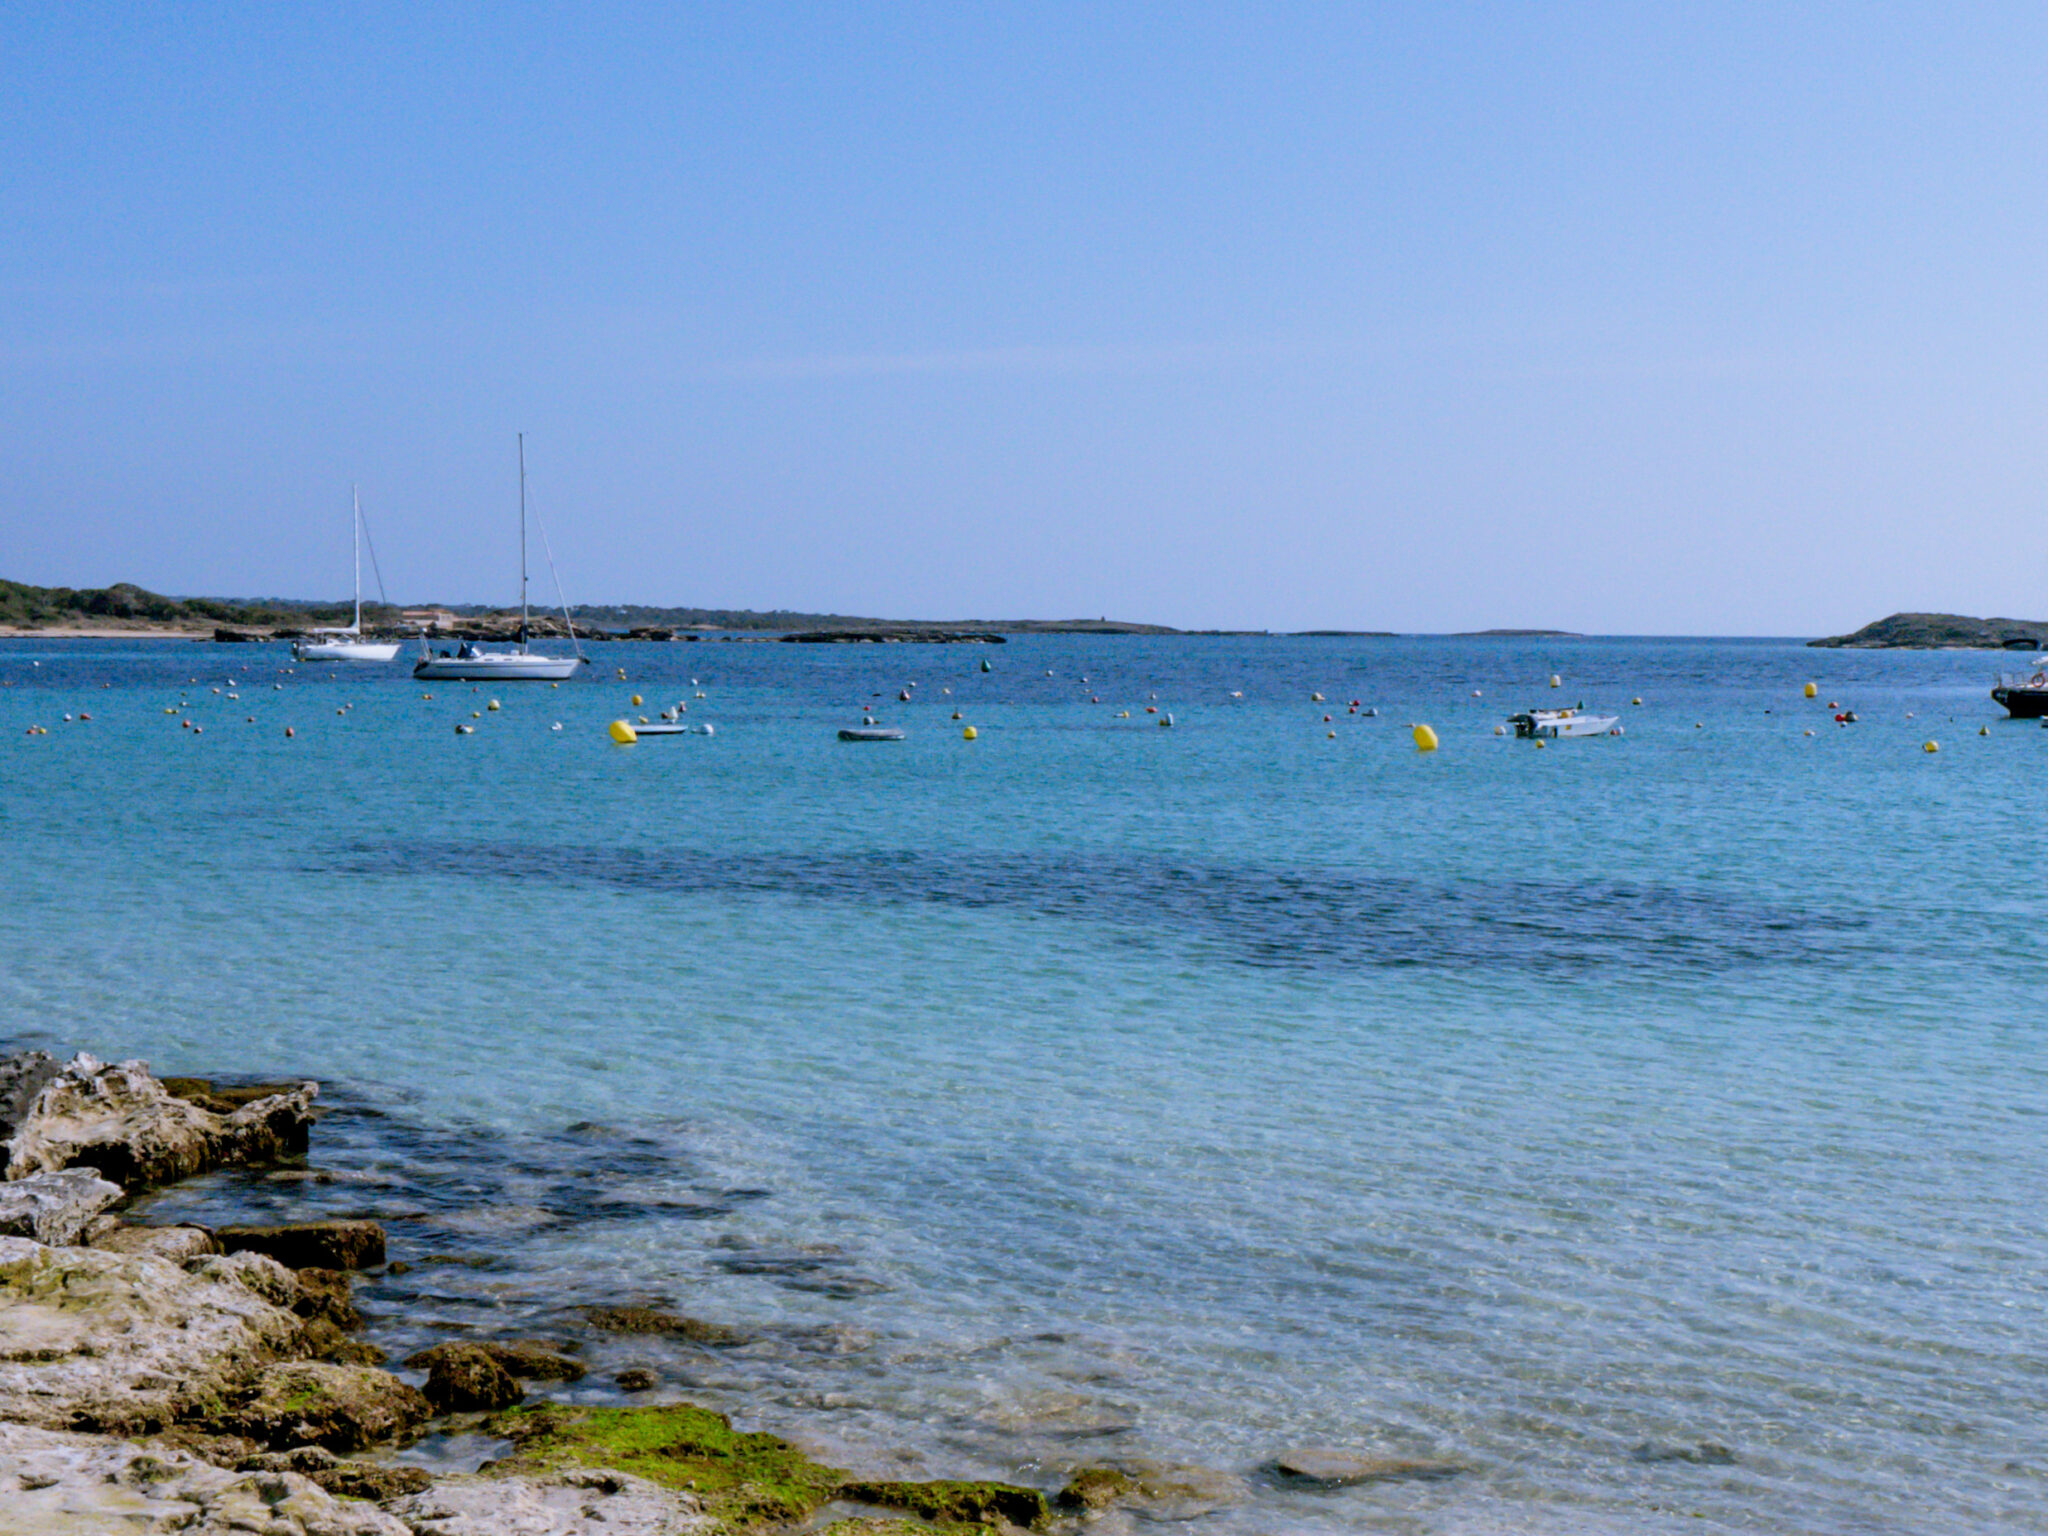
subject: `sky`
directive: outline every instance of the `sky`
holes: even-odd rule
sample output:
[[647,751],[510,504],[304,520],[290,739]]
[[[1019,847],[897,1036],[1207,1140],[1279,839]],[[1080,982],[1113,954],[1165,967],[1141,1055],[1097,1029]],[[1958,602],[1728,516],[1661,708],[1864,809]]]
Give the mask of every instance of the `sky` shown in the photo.
[[348,591],[350,487],[357,485],[394,601],[517,599],[517,442],[570,599],[938,618],[1107,616],[1188,627],[1811,635],[1845,630],[1898,609],[2048,616],[2048,9],[2036,5],[1034,4],[46,5],[0,0],[0,577],[54,586],[130,581],[171,594],[333,596]]

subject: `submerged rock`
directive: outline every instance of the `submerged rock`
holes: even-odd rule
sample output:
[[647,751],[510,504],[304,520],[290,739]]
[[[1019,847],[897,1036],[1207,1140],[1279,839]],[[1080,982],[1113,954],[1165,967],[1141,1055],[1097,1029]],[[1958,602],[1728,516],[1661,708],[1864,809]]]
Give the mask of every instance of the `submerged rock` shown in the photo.
[[115,1433],[152,1433],[219,1403],[265,1363],[293,1355],[301,1346],[301,1321],[271,1296],[292,1294],[291,1276],[260,1257],[210,1258],[190,1272],[159,1258],[80,1248],[53,1248],[19,1237],[0,1238],[0,1418],[51,1428],[93,1428]]
[[1164,1521],[1191,1520],[1246,1500],[1250,1490],[1243,1477],[1207,1468],[1128,1463],[1112,1466],[1089,1466],[1075,1470],[1054,1501],[1062,1509],[1092,1512],[1121,1507],[1149,1519]]
[[27,1237],[48,1245],[66,1246],[77,1242],[98,1213],[123,1196],[121,1188],[99,1177],[91,1169],[73,1168],[55,1172],[39,1172],[0,1185],[0,1234]]
[[94,1536],[113,1531],[177,1531],[193,1536],[261,1532],[268,1536],[414,1536],[408,1525],[372,1504],[338,1499],[305,1477],[288,1471],[228,1471],[181,1450],[0,1422],[0,1536]]
[[637,1367],[629,1367],[616,1373],[613,1379],[615,1385],[621,1390],[627,1392],[640,1392],[652,1390],[659,1385],[659,1377],[649,1369]]
[[692,1343],[713,1347],[735,1347],[753,1342],[757,1336],[728,1326],[670,1313],[653,1307],[628,1305],[624,1306],[587,1306],[580,1310],[592,1326],[607,1332],[673,1336]]
[[274,1225],[227,1226],[217,1229],[217,1238],[227,1252],[252,1251],[267,1254],[292,1269],[350,1270],[383,1264],[385,1255],[385,1231],[378,1222],[367,1220],[328,1220]]
[[427,1400],[417,1391],[384,1371],[366,1367],[302,1361],[269,1366],[232,1405],[210,1421],[212,1426],[278,1449],[314,1444],[336,1452],[350,1452],[391,1440],[405,1440],[432,1415]]
[[305,1151],[317,1085],[308,1081],[289,1092],[258,1099],[224,1116],[169,1093],[140,1060],[108,1065],[82,1053],[44,1081],[20,1113],[7,1142],[6,1176],[11,1179],[76,1166],[92,1167],[114,1182],[128,1188],[172,1182],[224,1165],[260,1165]]
[[425,1352],[430,1357],[424,1395],[437,1412],[491,1411],[508,1407],[524,1399],[524,1389],[487,1350],[472,1344],[446,1344]]
[[1719,1443],[1704,1442],[1691,1446],[1673,1446],[1652,1442],[1643,1442],[1635,1447],[1631,1453],[1632,1460],[1649,1464],[1678,1462],[1699,1465],[1733,1465],[1738,1458],[1732,1449]]
[[1320,1448],[1305,1448],[1281,1454],[1269,1466],[1283,1480],[1332,1488],[1387,1481],[1430,1481],[1448,1479],[1468,1470],[1463,1464],[1446,1460],[1370,1455]]

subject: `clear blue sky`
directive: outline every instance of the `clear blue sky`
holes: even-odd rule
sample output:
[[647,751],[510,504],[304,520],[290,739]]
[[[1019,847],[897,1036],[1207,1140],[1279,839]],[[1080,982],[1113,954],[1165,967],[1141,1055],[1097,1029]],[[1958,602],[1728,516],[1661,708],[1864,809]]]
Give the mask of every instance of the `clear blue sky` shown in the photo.
[[359,480],[394,598],[492,601],[515,595],[516,430],[573,599],[815,609],[909,617],[1110,615],[1192,626],[1435,629],[1532,624],[1604,632],[1825,633],[1904,607],[2048,616],[2048,7],[1834,5],[1064,5],[0,5],[0,575],[51,585],[130,580],[175,593],[327,595],[346,589],[348,486]]

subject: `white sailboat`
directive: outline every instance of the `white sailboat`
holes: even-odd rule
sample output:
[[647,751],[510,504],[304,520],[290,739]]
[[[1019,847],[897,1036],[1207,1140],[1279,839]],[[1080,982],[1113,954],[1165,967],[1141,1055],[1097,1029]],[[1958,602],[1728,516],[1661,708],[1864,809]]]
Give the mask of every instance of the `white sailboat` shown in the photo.
[[358,488],[352,487],[353,507],[352,532],[354,543],[354,618],[350,627],[313,629],[308,637],[293,641],[293,656],[299,662],[354,662],[387,663],[395,659],[400,648],[398,643],[367,642],[361,639],[361,597],[360,574],[363,522]]
[[[526,523],[526,479],[522,432],[519,436],[521,596],[521,623],[516,651],[484,651],[465,641],[455,654],[425,655],[414,665],[413,675],[419,679],[466,681],[563,680],[573,676],[586,662],[575,640],[573,621],[564,600],[563,615],[576,653],[568,658],[532,653],[527,642],[529,622]],[[555,573],[558,597],[560,593],[559,573]],[[550,551],[548,564],[554,569]]]

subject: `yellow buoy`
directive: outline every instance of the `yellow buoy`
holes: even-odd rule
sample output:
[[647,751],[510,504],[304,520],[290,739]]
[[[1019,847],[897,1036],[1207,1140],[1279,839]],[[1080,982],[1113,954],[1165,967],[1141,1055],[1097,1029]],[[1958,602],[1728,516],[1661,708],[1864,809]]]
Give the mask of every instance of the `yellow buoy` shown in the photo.
[[642,695],[636,693],[631,698],[631,702],[633,706],[638,707],[643,704],[643,699]]
[[1428,752],[1438,750],[1439,740],[1433,728],[1426,724],[1417,724],[1412,727],[1413,740],[1419,751]]
[[1633,706],[1641,706],[1643,702],[1642,698],[1640,696],[1636,696],[1631,700]]
[[1556,688],[1561,687],[1561,677],[1557,674],[1552,674],[1549,679],[1548,686],[1552,688]]
[[1817,698],[1818,693],[1817,685],[1813,682],[1809,681],[1804,686],[1804,696],[1809,699]]
[[612,721],[608,729],[611,738],[615,743],[631,745],[637,742],[637,733],[631,724],[623,719]]
[[1543,749],[1547,746],[1545,740],[1538,738],[1534,744],[1537,749]]
[[501,708],[500,700],[494,699],[488,700],[487,709],[492,712],[498,712]]
[[963,733],[963,739],[969,741],[977,739],[978,734],[975,727],[969,725],[964,728]]
[[1333,731],[1326,733],[1328,739],[1335,739],[1337,734]]
[[1939,751],[1938,743],[1934,740],[1930,739],[1923,744],[1923,751],[1927,753],[1934,753]]

